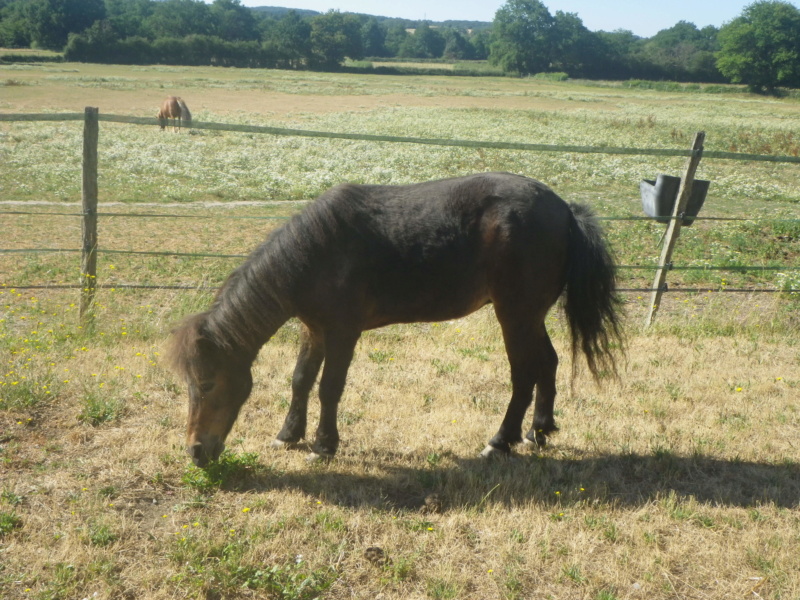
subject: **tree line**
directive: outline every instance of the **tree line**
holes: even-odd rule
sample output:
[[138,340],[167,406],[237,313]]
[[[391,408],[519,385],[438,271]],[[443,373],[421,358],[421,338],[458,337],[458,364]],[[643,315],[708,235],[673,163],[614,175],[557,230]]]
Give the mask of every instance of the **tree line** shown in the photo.
[[30,47],[63,51],[65,60],[122,64],[172,64],[331,70],[340,69],[346,59],[383,58],[465,60],[486,60],[507,74],[522,75],[556,72],[579,78],[668,80],[684,82],[744,83],[758,90],[772,90],[778,86],[800,87],[800,10],[784,0],[759,0],[745,8],[739,17],[719,28],[682,21],[645,39],[626,30],[589,32],[577,14],[558,11],[553,15],[540,0],[508,0],[496,13],[493,23],[446,22],[438,24],[331,11],[321,14],[310,11],[247,8],[238,0],[215,0],[210,4],[197,0],[0,0],[0,47]]

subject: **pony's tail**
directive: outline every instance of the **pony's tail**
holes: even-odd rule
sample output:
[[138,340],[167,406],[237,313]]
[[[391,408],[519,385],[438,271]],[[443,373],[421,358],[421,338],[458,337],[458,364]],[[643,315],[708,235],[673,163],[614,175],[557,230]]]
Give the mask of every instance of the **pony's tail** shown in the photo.
[[191,126],[192,118],[191,112],[183,99],[179,98],[178,101],[181,111],[181,121],[185,121],[189,127]]
[[617,374],[615,351],[622,351],[623,344],[621,326],[621,302],[616,293],[616,267],[612,256],[604,240],[603,231],[592,210],[587,206],[571,203],[570,208],[573,216],[569,231],[567,277],[564,307],[571,334],[573,374],[577,364],[577,353],[582,350],[592,375],[597,379],[603,371]]

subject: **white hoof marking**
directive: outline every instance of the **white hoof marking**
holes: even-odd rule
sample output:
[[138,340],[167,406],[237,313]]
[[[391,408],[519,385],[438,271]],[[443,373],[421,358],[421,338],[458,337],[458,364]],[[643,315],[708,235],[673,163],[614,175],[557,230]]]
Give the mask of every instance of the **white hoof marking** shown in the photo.
[[505,456],[505,453],[497,449],[490,445],[487,445],[484,449],[480,454],[480,457],[484,458],[488,458],[498,456]]
[[306,461],[310,464],[315,464],[324,462],[333,458],[329,455],[316,453],[317,452],[310,452],[306,457]]

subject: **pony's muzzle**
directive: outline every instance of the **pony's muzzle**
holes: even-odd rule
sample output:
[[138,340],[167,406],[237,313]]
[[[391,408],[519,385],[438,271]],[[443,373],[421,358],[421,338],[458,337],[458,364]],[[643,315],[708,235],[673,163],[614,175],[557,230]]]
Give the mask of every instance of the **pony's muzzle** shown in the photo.
[[203,468],[207,466],[209,462],[217,460],[224,449],[224,443],[218,440],[211,444],[196,442],[188,446],[187,451],[193,462],[198,467]]

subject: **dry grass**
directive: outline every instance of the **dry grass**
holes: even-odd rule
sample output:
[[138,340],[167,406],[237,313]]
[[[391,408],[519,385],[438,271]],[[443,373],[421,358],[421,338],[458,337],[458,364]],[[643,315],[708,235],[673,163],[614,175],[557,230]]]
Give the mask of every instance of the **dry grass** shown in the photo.
[[[497,328],[489,309],[465,319],[445,324],[392,327],[363,336],[342,405],[340,454],[331,464],[308,466],[303,451],[273,451],[268,448],[285,411],[298,328],[290,324],[263,350],[255,368],[257,387],[231,436],[233,456],[219,488],[188,465],[182,449],[183,393],[158,365],[158,347],[136,337],[134,316],[125,329],[104,326],[70,357],[54,360],[56,399],[2,413],[4,497],[21,499],[1,508],[18,516],[21,525],[3,536],[3,581],[8,597],[82,597],[97,592],[100,598],[264,597],[267,584],[253,573],[277,565],[289,590],[291,577],[313,575],[329,584],[325,598],[527,598],[729,598],[756,592],[763,597],[794,597],[800,592],[797,501],[800,496],[797,393],[800,356],[795,342],[778,334],[683,338],[667,332],[633,335],[623,378],[596,386],[581,375],[569,394],[568,364],[561,369],[558,417],[562,430],[544,453],[521,452],[510,461],[486,462],[475,457],[499,423],[509,392],[507,369]],[[119,416],[94,426],[79,419],[89,396],[120,401]],[[366,548],[380,546],[391,562],[375,565],[363,557]],[[41,373],[44,366],[20,367],[17,374]],[[565,341],[554,319],[558,347],[563,357]]]
[[[330,598],[435,599],[645,599],[800,598],[800,351],[796,301],[779,295],[667,294],[655,329],[640,330],[647,298],[626,294],[629,349],[621,378],[594,384],[584,372],[571,382],[566,337],[558,311],[548,321],[562,360],[556,418],[562,430],[542,453],[521,449],[511,460],[485,461],[476,457],[498,426],[511,391],[500,333],[490,308],[455,322],[388,327],[362,336],[341,407],[342,445],[335,461],[307,465],[304,450],[275,451],[268,448],[286,411],[299,329],[291,322],[263,349],[255,367],[256,387],[229,439],[231,452],[207,472],[190,467],[183,448],[185,389],[161,364],[161,349],[171,322],[208,304],[207,293],[101,289],[92,330],[78,327],[75,291],[0,289],[0,597],[12,599]],[[102,248],[148,250],[153,240],[178,251],[246,252],[277,221],[193,220],[176,234],[175,221],[108,217],[102,221]],[[99,274],[105,283],[148,282],[217,283],[236,262],[102,255]],[[3,247],[77,247],[78,220],[56,216],[49,222],[25,216],[6,220]],[[63,282],[78,279],[75,255],[35,256],[0,255],[0,270],[9,281]],[[619,230],[614,222],[608,226],[623,258],[654,256],[659,227]],[[717,241],[733,259],[750,238],[760,247],[779,242],[752,229],[731,229],[731,237]],[[1,100],[20,112],[34,107],[39,85],[16,86]],[[681,251],[697,258],[710,235],[699,222],[681,238]],[[237,206],[224,209],[236,216],[286,216],[298,207]],[[462,84],[456,80],[424,79],[426,95],[406,98],[432,107],[435,89]],[[220,206],[148,207],[155,212],[219,213]],[[134,105],[151,102],[144,92],[101,90]],[[779,240],[787,265],[796,264],[796,242]],[[359,79],[344,76],[324,85],[354,86]],[[481,81],[482,103],[491,103],[489,82]],[[343,110],[369,100],[354,92]],[[218,79],[235,80],[242,72],[220,71]],[[255,106],[258,92],[250,89],[241,95]],[[336,98],[321,103],[323,112],[335,111]],[[316,404],[312,403],[310,430],[316,425]],[[62,101],[78,102],[76,88]],[[314,104],[298,93],[302,107]]]

